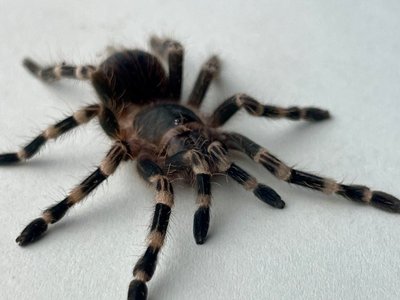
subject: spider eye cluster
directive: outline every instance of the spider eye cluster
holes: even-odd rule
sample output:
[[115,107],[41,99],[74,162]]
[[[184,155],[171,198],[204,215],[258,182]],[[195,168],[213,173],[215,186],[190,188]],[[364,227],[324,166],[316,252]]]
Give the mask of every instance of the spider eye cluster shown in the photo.
[[179,125],[183,124],[183,122],[181,118],[176,118],[174,121],[174,125],[178,126]]

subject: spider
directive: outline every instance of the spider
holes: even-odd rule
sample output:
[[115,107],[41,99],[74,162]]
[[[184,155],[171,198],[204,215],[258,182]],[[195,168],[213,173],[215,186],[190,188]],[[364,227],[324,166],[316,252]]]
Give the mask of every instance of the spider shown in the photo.
[[[213,175],[226,174],[262,201],[281,210],[286,204],[272,188],[259,182],[250,174],[231,160],[230,155],[233,151],[242,152],[255,162],[261,164],[278,179],[328,194],[335,194],[393,212],[400,212],[400,200],[384,192],[371,190],[365,186],[344,184],[290,167],[266,149],[241,134],[223,131],[219,128],[242,108],[251,115],[277,119],[302,120],[317,122],[331,118],[328,111],[313,107],[293,107],[285,108],[262,104],[247,94],[236,94],[223,101],[210,116],[201,116],[198,111],[211,82],[218,74],[221,64],[216,56],[210,57],[203,65],[186,105],[180,104],[184,50],[180,43],[169,38],[151,37],[150,44],[153,54],[137,49],[116,51],[97,66],[87,65],[75,66],[64,63],[48,67],[42,67],[31,59],[26,59],[22,62],[30,73],[45,82],[68,78],[90,81],[101,102],[84,107],[61,121],[50,126],[19,151],[0,155],[0,165],[6,165],[31,159],[47,141],[55,139],[78,126],[97,118],[104,132],[113,140],[113,144],[96,170],[78,185],[60,202],[44,210],[41,216],[27,225],[15,241],[20,245],[25,246],[39,239],[46,231],[49,225],[58,222],[72,206],[80,202],[112,174],[123,161],[136,160],[138,174],[155,187],[155,208],[145,251],[133,269],[133,277],[128,290],[128,299],[146,299],[148,292],[146,283],[151,279],[155,271],[158,255],[164,243],[174,198],[172,183],[173,179],[184,178],[197,188],[197,209],[194,215],[193,233],[196,244],[202,244],[206,241],[210,220],[211,191],[210,180]],[[168,73],[163,66],[165,60],[168,65]]]

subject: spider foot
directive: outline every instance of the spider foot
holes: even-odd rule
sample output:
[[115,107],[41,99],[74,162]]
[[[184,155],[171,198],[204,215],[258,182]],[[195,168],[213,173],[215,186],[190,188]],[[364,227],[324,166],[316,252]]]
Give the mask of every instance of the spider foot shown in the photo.
[[384,210],[397,213],[400,213],[400,200],[393,196],[384,192],[378,191],[373,191],[372,196],[370,201],[371,205]]
[[196,244],[201,245],[199,244],[203,244],[206,240],[209,227],[210,219],[210,211],[209,207],[200,207],[196,212],[194,216],[193,231],[194,236]]
[[304,119],[308,121],[315,122],[324,121],[322,120],[330,119],[331,117],[329,111],[313,107],[310,107],[303,110],[304,114]]
[[66,65],[62,62],[59,66],[49,67],[44,68],[38,64],[38,63],[33,60],[29,58],[25,58],[22,63],[25,68],[33,75],[41,80],[45,82],[52,82],[57,80],[60,79],[61,75],[61,67]]
[[42,69],[41,66],[31,59],[29,58],[25,58],[23,61],[23,66],[31,73],[36,76],[38,75],[38,74],[41,70]]
[[147,298],[147,294],[148,292],[147,287],[145,282],[138,280],[132,280],[129,286],[128,295],[128,300],[146,300]]
[[5,154],[0,154],[0,166],[3,165],[8,165],[16,163],[20,161],[20,159],[17,154],[18,153],[3,153]]
[[262,184],[258,184],[258,185],[253,191],[254,195],[262,201],[276,208],[282,209],[285,207],[285,203],[281,198],[274,190],[267,186]]
[[204,64],[203,69],[208,73],[213,76],[217,76],[220,70],[221,64],[219,59],[218,56],[214,55],[211,57],[210,57],[208,61]]
[[163,57],[167,56],[169,53],[174,52],[179,53],[183,52],[183,48],[181,44],[176,41],[166,38],[161,38],[157,36],[152,36],[150,39],[150,46],[154,52]]
[[42,234],[46,231],[48,226],[44,219],[42,218],[38,218],[29,223],[17,238],[16,241],[20,246],[24,246],[33,242],[39,239]]

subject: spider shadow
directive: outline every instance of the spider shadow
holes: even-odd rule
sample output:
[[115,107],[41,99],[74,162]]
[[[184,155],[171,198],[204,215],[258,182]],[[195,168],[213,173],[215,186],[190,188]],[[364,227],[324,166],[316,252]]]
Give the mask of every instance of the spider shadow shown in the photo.
[[[302,123],[296,123],[282,124],[285,125],[283,128],[275,128],[273,127],[267,128],[266,134],[264,134],[255,142],[266,143],[267,149],[269,145],[278,145],[278,149],[292,148],[296,150],[296,146],[304,144],[310,145],[310,143],[315,143],[316,139],[320,143],[329,138],[329,135],[324,134],[333,127],[330,127],[332,120],[326,120],[326,121],[319,123],[300,121]],[[275,154],[279,156],[279,152]],[[260,131],[257,131],[258,136]],[[284,122],[291,122],[286,120]],[[275,122],[280,122],[276,120]]]
[[[126,202],[127,199],[122,198],[115,201],[109,202],[109,204],[104,204],[100,207],[94,207],[89,210],[85,210],[82,214],[70,216],[67,215],[63,220],[55,224],[51,225],[47,231],[36,241],[33,243],[28,245],[29,248],[34,248],[39,241],[42,246],[43,241],[47,241],[48,240],[50,244],[52,235],[61,235],[71,233],[70,238],[73,236],[72,234],[78,233],[80,228],[82,228],[88,221],[89,218],[91,222],[97,222],[99,225],[99,229],[101,226],[106,227],[116,223],[115,222],[107,224],[107,218],[111,215],[120,215],[127,211],[128,211],[125,205],[117,205],[122,203],[122,201]],[[134,210],[134,203],[132,203],[132,213]]]
[[16,170],[19,169],[41,168],[46,168],[50,170],[50,171],[54,170],[54,164],[55,162],[59,162],[62,158],[62,162],[68,164],[76,162],[76,158],[68,156],[63,156],[59,158],[54,157],[50,158],[36,157],[34,159],[24,162],[6,165],[2,165],[1,168],[4,169]]
[[[77,104],[83,104],[91,102],[96,102],[99,100],[95,95],[91,86],[90,82],[80,81],[72,79],[63,79],[62,80],[48,83],[42,82],[45,89],[51,93],[52,97],[57,99],[55,101],[65,103],[69,106],[74,106]],[[86,99],[83,102],[82,99]]]
[[[116,220],[122,223],[129,218],[134,218],[140,213],[137,209],[139,199],[129,197],[129,190],[135,188],[130,185],[125,185],[129,187],[124,189],[124,193],[119,193],[115,190],[111,193],[102,193],[101,197],[96,196],[96,191],[87,198],[92,204],[89,207],[80,205],[73,207],[63,219],[56,223],[50,226],[44,235],[39,240],[46,239],[54,234],[59,234],[61,235],[70,232],[80,232],[78,230],[89,223],[87,222],[99,224],[98,226],[111,227],[116,224]],[[131,172],[124,172],[123,176],[127,182],[131,182],[135,179]],[[97,201],[101,203],[93,203],[91,202]],[[127,168],[132,166],[127,164]],[[104,201],[105,197],[108,200]]]

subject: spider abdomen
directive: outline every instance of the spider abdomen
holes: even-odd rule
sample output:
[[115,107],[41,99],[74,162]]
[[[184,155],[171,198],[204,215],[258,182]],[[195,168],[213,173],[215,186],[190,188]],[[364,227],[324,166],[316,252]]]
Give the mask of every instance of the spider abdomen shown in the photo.
[[128,104],[133,104],[142,105],[165,97],[168,82],[166,72],[156,56],[140,50],[126,50],[115,53],[107,58],[92,75],[92,83],[103,102],[110,107],[117,107]]

